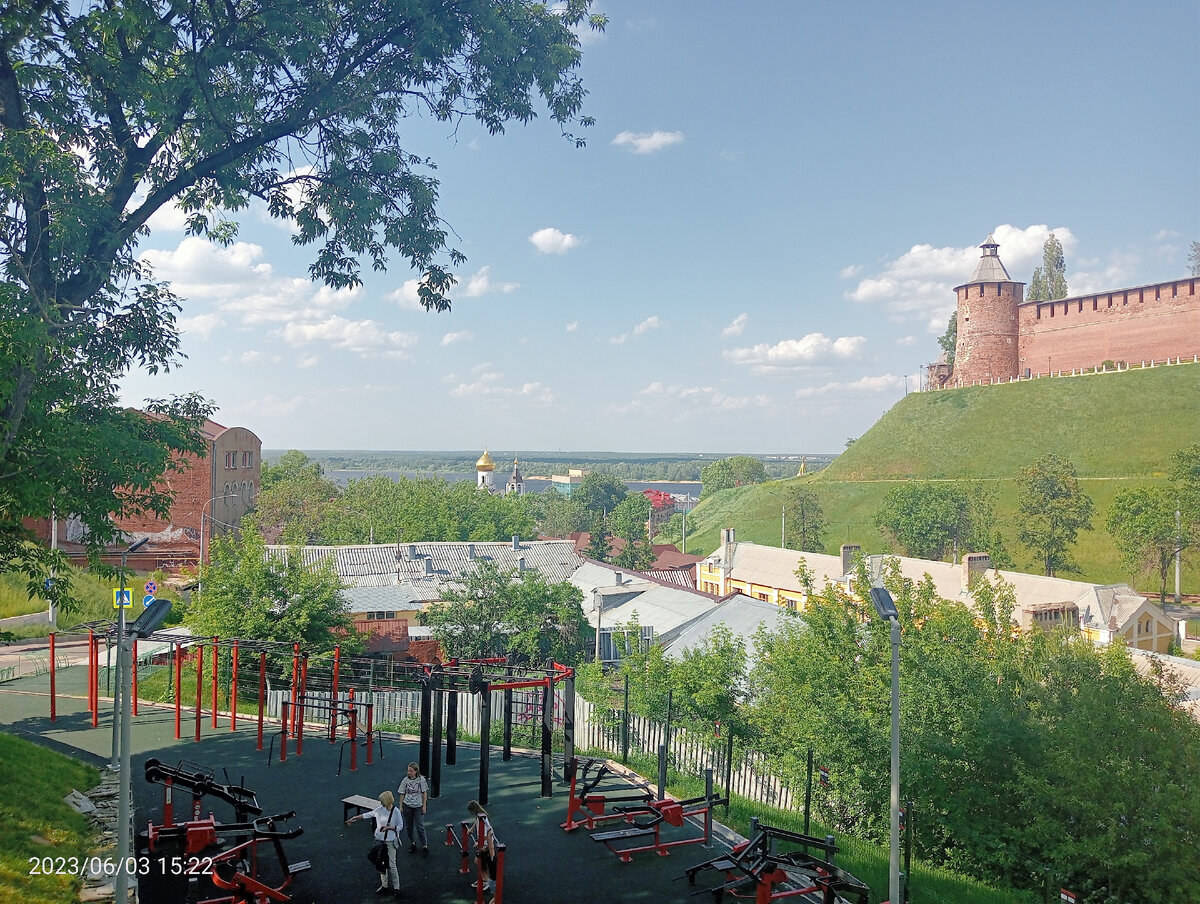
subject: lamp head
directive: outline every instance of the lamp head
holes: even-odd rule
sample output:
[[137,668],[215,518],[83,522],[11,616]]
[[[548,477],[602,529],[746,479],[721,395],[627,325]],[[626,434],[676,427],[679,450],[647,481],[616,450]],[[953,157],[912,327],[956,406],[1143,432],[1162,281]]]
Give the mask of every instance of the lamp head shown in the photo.
[[145,608],[141,614],[128,629],[129,633],[140,639],[146,638],[160,627],[171,609],[171,601],[157,597],[149,604]]
[[898,611],[894,601],[891,595],[887,589],[883,587],[872,587],[870,590],[870,596],[873,604],[879,616],[885,620],[898,619]]
[[128,546],[125,550],[126,554],[131,553],[144,546],[149,542],[149,537],[143,537]]

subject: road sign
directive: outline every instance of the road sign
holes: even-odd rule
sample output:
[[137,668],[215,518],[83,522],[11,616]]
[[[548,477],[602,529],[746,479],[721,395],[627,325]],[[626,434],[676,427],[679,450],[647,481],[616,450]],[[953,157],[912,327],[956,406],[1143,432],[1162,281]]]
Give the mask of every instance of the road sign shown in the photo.
[[147,580],[144,586],[145,593],[152,598],[159,588],[155,580]]
[[155,597],[148,592],[142,599],[142,603],[143,607],[149,606],[151,604],[155,601]]
[[122,590],[114,587],[113,592],[113,609],[124,608],[132,608],[132,591],[129,589]]
[[829,773],[828,768],[823,766],[819,768],[819,783],[823,786],[830,787]]
[[1068,904],[1075,904],[1076,900],[1076,896],[1075,893],[1063,888],[1060,891],[1060,899]]

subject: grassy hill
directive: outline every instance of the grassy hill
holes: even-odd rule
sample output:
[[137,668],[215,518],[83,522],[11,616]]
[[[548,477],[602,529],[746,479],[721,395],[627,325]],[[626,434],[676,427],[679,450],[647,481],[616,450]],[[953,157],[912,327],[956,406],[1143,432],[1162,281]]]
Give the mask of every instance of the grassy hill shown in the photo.
[[[1144,592],[1158,592],[1155,579],[1129,573],[1103,527],[1114,495],[1124,488],[1164,483],[1172,451],[1200,440],[1200,365],[1183,365],[1073,378],[1045,379],[1010,385],[911,394],[902,399],[828,468],[812,476],[723,491],[706,498],[691,514],[687,551],[706,555],[717,547],[721,527],[736,527],[739,539],[779,546],[783,489],[800,481],[816,493],[831,524],[825,542],[832,553],[844,542],[860,543],[866,551],[886,551],[885,541],[872,522],[885,492],[906,479],[978,479],[993,482],[997,495],[996,514],[1018,569],[1029,570],[1029,556],[1015,541],[1016,492],[1013,476],[1043,453],[1055,452],[1073,461],[1081,474],[1083,490],[1095,500],[1094,531],[1083,533],[1074,553],[1085,580],[1099,582],[1128,581]],[[1184,592],[1200,592],[1200,573],[1184,564]]]

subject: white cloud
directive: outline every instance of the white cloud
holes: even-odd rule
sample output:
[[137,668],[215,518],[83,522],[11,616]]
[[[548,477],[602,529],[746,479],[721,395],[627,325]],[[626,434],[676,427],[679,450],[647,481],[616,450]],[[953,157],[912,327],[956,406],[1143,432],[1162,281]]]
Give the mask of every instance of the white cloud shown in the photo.
[[[730,395],[708,385],[665,384],[656,380],[637,392],[637,396],[628,402],[609,406],[610,411],[621,414],[662,414],[670,410],[680,419],[694,416],[697,412],[720,411],[733,411],[769,408],[773,403],[768,396],[762,394],[743,396]],[[676,407],[671,403],[686,402],[683,406]]]
[[219,315],[214,313],[209,313],[188,317],[180,317],[176,323],[181,334],[194,334],[207,340],[216,329],[225,324],[225,320]]
[[861,265],[850,265],[842,268],[839,272],[839,276],[844,279],[849,279],[858,275],[863,269]]
[[320,343],[367,357],[383,356],[397,358],[407,358],[407,350],[417,342],[417,335],[400,331],[387,331],[376,321],[370,319],[353,321],[335,315],[319,322],[296,322],[287,324],[281,331],[282,338],[291,345],[298,346]]
[[359,289],[331,289],[305,278],[278,276],[267,260],[262,245],[238,241],[224,248],[200,237],[184,237],[174,250],[147,249],[140,257],[153,268],[155,278],[170,281],[175,292],[191,301],[208,301],[229,319],[245,324],[255,324],[319,319],[349,306],[360,293]]
[[830,382],[816,387],[805,387],[795,391],[796,398],[809,398],[839,394],[844,395],[860,395],[890,393],[905,387],[905,376],[889,374],[865,377],[853,382]]
[[540,254],[563,254],[580,244],[580,239],[573,234],[565,233],[554,227],[546,227],[536,231],[529,236],[529,240],[535,247]]
[[394,302],[403,309],[418,311],[425,310],[420,303],[419,289],[419,280],[414,278],[404,281],[402,285],[386,295],[388,300]]
[[[971,278],[981,254],[978,245],[963,247],[938,247],[919,243],[897,258],[886,263],[880,272],[862,279],[844,297],[859,303],[881,303],[894,319],[926,322],[929,331],[936,334],[944,331],[947,318],[956,303],[953,289]],[[1040,266],[1043,245],[1052,231],[1067,252],[1075,247],[1076,240],[1069,228],[1038,225],[1020,228],[1005,224],[997,227],[991,232],[999,246],[999,256],[1013,280],[1027,282],[1036,266]],[[857,264],[841,270],[842,277],[856,276],[862,268]],[[1076,284],[1071,282],[1071,290],[1076,292]]]
[[683,132],[657,130],[652,132],[645,132],[637,133],[629,131],[622,131],[612,140],[612,144],[621,147],[627,147],[637,154],[646,154],[653,153],[684,141],[685,137]]
[[509,282],[492,283],[489,266],[483,266],[475,273],[460,282],[460,287],[452,292],[465,297],[480,297],[496,291],[507,295],[519,288],[519,283]]
[[316,366],[320,361],[320,357],[317,355],[308,355],[296,360],[295,365],[296,369],[307,369]]
[[472,331],[454,331],[448,332],[442,337],[440,345],[444,346],[448,346],[459,342],[470,341],[474,339],[475,335]]
[[469,399],[509,400],[523,400],[546,404],[553,403],[555,396],[551,389],[540,382],[525,382],[519,386],[502,383],[503,373],[491,371],[478,373],[473,383],[460,383],[450,391],[454,397]]
[[565,325],[565,331],[570,332],[577,332],[579,325],[579,321],[572,321]]
[[736,365],[751,365],[758,373],[781,372],[834,360],[844,360],[858,357],[867,340],[861,336],[830,338],[821,333],[810,333],[799,339],[788,339],[772,344],[761,343],[750,347],[734,348],[724,352],[725,359]]
[[641,335],[649,330],[663,327],[667,324],[656,315],[653,315],[640,322],[630,331],[609,339],[610,343],[617,344],[623,344],[630,339]]
[[744,312],[736,316],[732,322],[723,329],[721,335],[727,338],[741,335],[748,321],[748,314]]
[[903,347],[913,346],[917,341],[916,337],[912,335],[906,335],[896,340],[896,345]]

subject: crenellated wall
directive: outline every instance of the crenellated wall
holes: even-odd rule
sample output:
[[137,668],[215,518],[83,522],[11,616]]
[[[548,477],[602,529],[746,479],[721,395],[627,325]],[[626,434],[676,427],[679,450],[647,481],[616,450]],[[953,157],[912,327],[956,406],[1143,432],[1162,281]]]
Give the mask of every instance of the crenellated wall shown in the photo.
[[1017,376],[1093,367],[1107,361],[1137,364],[1146,361],[1200,355],[1200,278],[1191,277],[1144,286],[1077,296],[1050,302],[1024,302],[1018,306],[1019,340]]

